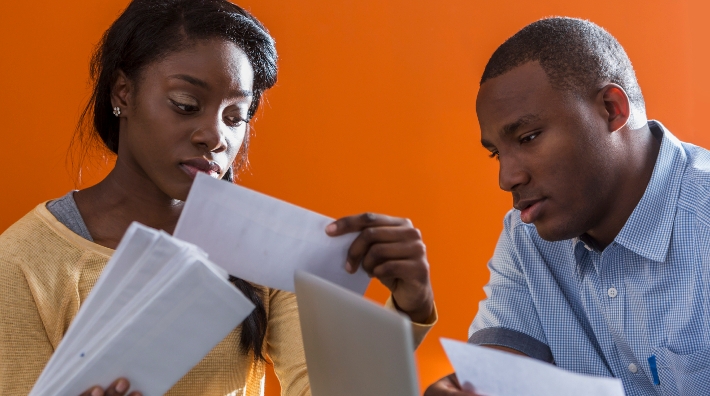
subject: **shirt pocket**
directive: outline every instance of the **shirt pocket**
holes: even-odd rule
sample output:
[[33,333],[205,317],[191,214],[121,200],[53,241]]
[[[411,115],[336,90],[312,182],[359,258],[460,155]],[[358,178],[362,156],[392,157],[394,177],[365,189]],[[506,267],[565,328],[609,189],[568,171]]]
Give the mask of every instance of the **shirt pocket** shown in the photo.
[[706,395],[710,394],[710,348],[705,348],[690,354],[682,355],[676,354],[665,348],[658,348],[655,352],[660,383],[664,395]]

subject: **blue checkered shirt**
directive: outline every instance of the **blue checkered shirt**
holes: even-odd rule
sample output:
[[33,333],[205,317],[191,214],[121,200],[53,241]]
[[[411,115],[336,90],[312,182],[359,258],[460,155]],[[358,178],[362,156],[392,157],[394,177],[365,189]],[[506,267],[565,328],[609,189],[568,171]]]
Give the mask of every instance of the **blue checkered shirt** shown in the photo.
[[[481,345],[499,345],[509,347],[575,372],[621,378],[627,395],[710,395],[710,151],[680,141],[659,123],[652,120],[649,124],[654,134],[663,136],[660,150],[650,182],[642,198],[613,243],[600,252],[590,247],[578,238],[554,242],[542,240],[533,225],[523,223],[517,210],[510,211],[505,217],[504,228],[489,264],[491,279],[484,289],[487,296],[480,304],[479,311],[470,328],[469,342]],[[648,360],[655,355],[657,378]]]

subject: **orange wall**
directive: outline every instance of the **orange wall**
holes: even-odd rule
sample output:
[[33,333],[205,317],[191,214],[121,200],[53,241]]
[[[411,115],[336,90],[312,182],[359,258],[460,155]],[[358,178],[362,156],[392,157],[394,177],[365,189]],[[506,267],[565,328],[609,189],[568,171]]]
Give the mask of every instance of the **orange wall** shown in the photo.
[[[239,3],[252,11],[274,33],[281,56],[279,84],[267,94],[268,102],[256,123],[251,155],[252,169],[241,177],[245,185],[334,217],[369,210],[410,217],[422,231],[427,245],[441,321],[417,352],[421,381],[426,384],[451,371],[437,340],[442,336],[465,339],[488,275],[486,264],[502,226],[502,217],[512,204],[509,197],[497,189],[497,166],[480,146],[474,104],[480,74],[490,54],[504,39],[528,23],[547,15],[563,15],[587,18],[607,28],[623,44],[634,63],[647,103],[649,116],[663,121],[678,137],[710,148],[710,135],[703,130],[705,109],[710,105],[710,75],[707,71],[710,25],[705,21],[710,7],[700,0],[574,1],[562,0],[514,1],[448,0],[434,2],[418,0],[245,0]],[[87,64],[92,47],[128,0],[42,0],[5,2],[0,7],[0,166],[4,187],[0,195],[0,229],[4,229],[39,202],[61,195],[73,187],[73,176],[66,166],[66,151],[80,108],[87,97]],[[367,296],[382,301],[387,295],[381,286],[371,286]],[[102,170],[91,169],[86,183],[101,175]],[[278,395],[271,377],[267,394]]]

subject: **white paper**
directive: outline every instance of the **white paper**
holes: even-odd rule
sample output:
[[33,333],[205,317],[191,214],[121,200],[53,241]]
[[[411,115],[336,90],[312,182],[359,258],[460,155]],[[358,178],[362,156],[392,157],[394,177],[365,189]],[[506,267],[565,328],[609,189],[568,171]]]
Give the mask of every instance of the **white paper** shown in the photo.
[[132,389],[140,391],[147,396],[164,394],[237,326],[254,308],[253,304],[227,280],[227,273],[207,259],[206,254],[194,245],[178,240],[165,233],[134,223],[129,228],[113,256],[32,390],[31,395],[64,394],[79,394],[94,385],[107,386],[118,377],[126,377],[131,381]]
[[294,276],[296,269],[308,272],[362,295],[365,291],[370,279],[361,268],[354,274],[349,274],[345,269],[347,251],[357,234],[353,233],[337,237],[329,237],[325,232],[325,228],[333,219],[234,184],[215,179],[203,174],[197,174],[174,234],[178,238],[198,245],[209,254],[210,260],[226,269],[232,275],[257,284],[282,290],[294,292]]
[[78,395],[94,383],[109,384],[119,376],[129,378],[133,389],[139,390],[145,395],[163,395],[183,376],[203,358],[217,343],[225,338],[253,309],[253,305],[228,282],[220,284],[213,282],[214,275],[209,268],[199,263],[193,263],[159,292],[151,303],[147,304],[130,318],[115,335],[102,343],[93,351],[83,351],[75,360],[86,360],[78,374],[56,394]]
[[456,372],[457,377],[464,390],[474,391],[478,394],[488,396],[516,396],[520,395],[533,396],[625,396],[621,380],[608,377],[598,377],[574,373],[534,359],[449,339],[441,338],[442,345]]
[[[76,352],[77,346],[90,337],[91,332],[95,330],[90,326],[96,315],[107,311],[101,308],[106,301],[118,287],[114,286],[119,284],[134,267],[134,265],[158,238],[159,233],[135,223],[129,227],[112,257],[86,300],[82,303],[81,307],[60,344],[35,384],[34,389],[47,388],[47,381],[58,376],[60,371],[67,369],[66,360]],[[123,262],[123,265],[112,265],[117,262]]]

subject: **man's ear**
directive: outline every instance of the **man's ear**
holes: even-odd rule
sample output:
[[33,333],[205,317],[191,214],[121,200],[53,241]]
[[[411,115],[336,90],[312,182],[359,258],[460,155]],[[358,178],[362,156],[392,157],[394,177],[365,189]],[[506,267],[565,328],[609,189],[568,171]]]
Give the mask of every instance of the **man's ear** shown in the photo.
[[597,98],[597,102],[604,108],[601,112],[607,123],[609,132],[615,132],[624,127],[628,122],[631,116],[631,106],[627,95],[623,88],[616,84],[611,83],[602,88],[599,92]]
[[111,94],[111,103],[113,108],[119,107],[121,116],[128,115],[131,107],[130,104],[132,99],[133,87],[131,82],[123,71],[119,70],[116,79],[112,85]]

